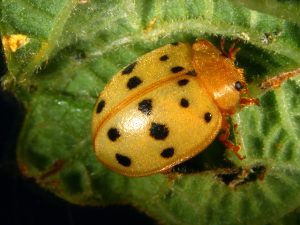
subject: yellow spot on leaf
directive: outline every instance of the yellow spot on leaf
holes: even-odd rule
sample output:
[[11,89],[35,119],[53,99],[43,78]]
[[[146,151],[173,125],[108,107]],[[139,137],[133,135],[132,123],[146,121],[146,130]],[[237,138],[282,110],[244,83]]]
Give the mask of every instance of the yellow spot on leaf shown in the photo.
[[5,50],[6,51],[15,52],[20,48],[24,46],[28,43],[30,39],[25,35],[21,34],[15,34],[13,35],[3,36],[2,40],[3,46]]

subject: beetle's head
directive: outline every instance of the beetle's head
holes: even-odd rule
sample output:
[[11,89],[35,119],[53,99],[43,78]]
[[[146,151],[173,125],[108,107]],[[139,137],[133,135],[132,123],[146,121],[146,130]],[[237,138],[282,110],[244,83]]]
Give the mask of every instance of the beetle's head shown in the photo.
[[207,90],[213,98],[216,103],[222,112],[228,113],[232,113],[235,111],[236,107],[239,102],[241,94],[246,85],[244,77],[243,70],[238,68],[234,65],[234,59],[230,58],[226,56],[218,49],[211,43],[205,40],[198,40],[193,46],[193,65],[196,71],[198,79],[200,84],[204,85]]

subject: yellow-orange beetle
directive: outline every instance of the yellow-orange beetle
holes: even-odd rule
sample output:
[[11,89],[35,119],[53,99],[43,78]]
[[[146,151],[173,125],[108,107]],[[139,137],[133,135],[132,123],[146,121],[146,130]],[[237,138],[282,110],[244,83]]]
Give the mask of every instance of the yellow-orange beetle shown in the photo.
[[93,112],[92,125],[92,140],[97,159],[111,169],[124,175],[131,176],[144,176],[166,171],[178,164],[194,156],[205,149],[214,139],[222,128],[224,130],[219,139],[229,148],[236,152],[240,149],[227,140],[229,135],[229,127],[225,117],[234,113],[238,104],[256,102],[252,99],[241,98],[241,95],[245,92],[246,86],[242,70],[235,67],[234,62],[235,48],[231,48],[226,55],[207,40],[199,40],[192,45],[185,43],[173,43],[154,50],[144,55],[115,75],[110,83],[104,88],[97,101]]

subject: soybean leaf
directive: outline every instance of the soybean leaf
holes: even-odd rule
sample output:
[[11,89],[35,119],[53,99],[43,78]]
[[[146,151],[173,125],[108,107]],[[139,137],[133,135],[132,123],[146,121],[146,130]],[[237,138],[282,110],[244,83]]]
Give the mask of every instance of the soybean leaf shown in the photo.
[[[300,129],[300,86],[299,75],[291,79],[275,90],[262,91],[257,87],[263,79],[300,67],[300,30],[298,24],[274,11],[269,15],[270,9],[266,7],[260,12],[224,0],[164,1],[54,1],[1,1],[1,18],[0,29],[8,71],[2,82],[3,87],[11,91],[24,104],[26,115],[18,141],[17,158],[21,170],[25,176],[34,178],[39,185],[66,200],[79,205],[107,205],[117,203],[125,203],[133,205],[164,224],[263,224],[295,220],[300,203],[299,133]],[[91,147],[90,128],[92,109],[98,94],[116,72],[143,54],[170,42],[179,41],[193,42],[198,38],[205,38],[218,45],[221,36],[229,43],[237,38],[241,49],[237,56],[237,65],[245,69],[252,96],[260,98],[261,105],[244,108],[232,117],[232,122],[240,124],[233,136],[241,143],[242,152],[247,158],[242,161],[237,160],[216,140],[205,151],[190,161],[177,167],[173,177],[160,174],[141,178],[128,178],[112,172],[97,161]],[[292,6],[297,7],[297,3],[291,1]],[[280,4],[274,0],[274,5]]]

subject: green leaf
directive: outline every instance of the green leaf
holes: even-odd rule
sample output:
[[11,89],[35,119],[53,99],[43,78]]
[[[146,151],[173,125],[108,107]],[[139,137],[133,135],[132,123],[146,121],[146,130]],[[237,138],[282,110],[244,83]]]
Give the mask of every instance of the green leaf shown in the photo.
[[277,17],[288,20],[295,23],[300,24],[299,18],[300,14],[299,10],[300,4],[299,0],[233,0],[233,2],[264,13],[276,16]]
[[[34,178],[39,185],[70,202],[82,205],[106,205],[118,203],[132,204],[164,224],[270,224],[295,222],[300,206],[300,168],[299,164],[300,102],[300,76],[290,79],[274,90],[263,91],[258,87],[262,80],[300,67],[300,26],[291,19],[276,14],[276,10],[270,15],[267,5],[261,13],[225,0],[163,1],[84,1],[67,0],[56,2],[43,0],[0,1],[1,15],[0,30],[2,38],[22,33],[30,41],[13,52],[7,44],[4,50],[9,71],[2,81],[3,87],[12,91],[24,105],[26,113],[17,148],[17,160],[24,175]],[[241,155],[246,155],[246,160],[240,161],[216,140],[203,153],[175,168],[176,173],[169,175],[160,174],[141,178],[128,178],[112,172],[97,161],[91,147],[90,126],[93,106],[98,94],[117,71],[140,56],[165,44],[176,41],[192,42],[199,38],[207,38],[218,46],[221,35],[229,46],[233,39],[239,39],[240,51],[237,55],[237,66],[244,68],[250,88],[251,95],[260,99],[261,105],[243,108],[232,117],[232,123],[239,125],[237,131],[232,130],[232,138],[242,145]],[[275,7],[278,1],[271,1]],[[296,8],[297,3],[291,2]]]

